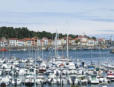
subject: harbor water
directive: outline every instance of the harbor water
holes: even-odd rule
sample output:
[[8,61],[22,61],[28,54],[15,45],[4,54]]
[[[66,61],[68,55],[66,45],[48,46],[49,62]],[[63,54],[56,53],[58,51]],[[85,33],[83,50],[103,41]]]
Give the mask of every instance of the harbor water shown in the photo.
[[[114,54],[109,51],[111,50],[107,49],[103,49],[101,50],[70,50],[69,53],[70,58],[74,60],[76,59],[80,59],[86,62],[87,64],[87,62],[91,62],[91,61],[96,63],[100,62],[98,63],[110,62],[110,64],[113,64],[114,62]],[[36,51],[28,50],[26,51],[14,51],[0,52],[0,57],[5,57],[10,58],[8,57],[14,56],[21,59],[22,57],[22,59],[25,58],[30,58],[30,57],[34,58],[35,56],[38,57],[40,56],[41,58],[43,54],[43,59],[48,59],[55,55],[54,52],[54,50],[49,50],[51,51],[44,50],[43,52],[38,50]],[[59,54],[57,55],[64,56],[66,57],[66,51],[58,51],[57,53]]]

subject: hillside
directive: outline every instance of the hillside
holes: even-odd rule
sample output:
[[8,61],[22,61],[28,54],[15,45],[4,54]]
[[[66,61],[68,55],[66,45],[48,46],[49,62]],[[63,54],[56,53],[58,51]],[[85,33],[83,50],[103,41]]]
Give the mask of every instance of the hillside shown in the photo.
[[[18,39],[24,38],[31,37],[29,38],[34,37],[39,37],[37,38],[47,37],[49,39],[53,39],[55,37],[55,33],[48,32],[44,31],[40,32],[40,31],[37,32],[29,30],[27,27],[17,27],[19,28],[10,27],[2,26],[4,27],[0,27],[0,39],[1,37],[12,38],[20,38]],[[66,36],[66,34],[59,33],[58,37],[59,35],[59,38],[61,38]],[[69,36],[73,38],[77,37],[79,35],[75,35],[71,34]],[[91,37],[93,38],[95,39],[95,37]],[[91,38],[87,36],[86,36],[86,37]]]

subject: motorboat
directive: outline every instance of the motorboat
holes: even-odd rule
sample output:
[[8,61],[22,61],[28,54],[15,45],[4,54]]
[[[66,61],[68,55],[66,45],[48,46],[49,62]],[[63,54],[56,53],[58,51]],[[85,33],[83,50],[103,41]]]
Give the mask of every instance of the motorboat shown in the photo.
[[107,79],[112,80],[110,81],[114,81],[114,72],[112,71],[108,71],[107,74]]
[[99,84],[99,78],[98,80],[97,75],[90,75],[89,78],[89,82],[92,84]]
[[34,76],[33,75],[29,75],[25,77],[24,84],[27,86],[33,86],[35,81]]

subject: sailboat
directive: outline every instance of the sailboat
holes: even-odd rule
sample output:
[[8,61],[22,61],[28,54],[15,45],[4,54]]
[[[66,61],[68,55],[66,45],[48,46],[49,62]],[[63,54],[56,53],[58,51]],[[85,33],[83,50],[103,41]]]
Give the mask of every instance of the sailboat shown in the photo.
[[45,61],[43,59],[43,43],[41,47],[42,53],[42,58],[39,58],[39,66],[38,73],[45,73],[46,71],[46,66],[47,66]]
[[[55,83],[63,84],[67,84],[70,78],[71,79],[72,79],[72,76],[74,73],[75,75],[76,69],[74,62],[69,58],[68,42],[68,34],[67,37],[67,44],[66,57],[60,56],[58,55],[57,48],[57,34],[56,32],[55,43],[55,57],[51,60],[49,61],[48,66],[48,68],[49,66],[48,71],[50,70],[51,71],[47,73],[49,73],[48,79],[48,83],[50,81],[52,81],[53,85]],[[71,81],[70,83],[73,83],[72,80]],[[77,79],[73,80],[76,81],[77,81]],[[66,76],[67,74],[67,78]]]

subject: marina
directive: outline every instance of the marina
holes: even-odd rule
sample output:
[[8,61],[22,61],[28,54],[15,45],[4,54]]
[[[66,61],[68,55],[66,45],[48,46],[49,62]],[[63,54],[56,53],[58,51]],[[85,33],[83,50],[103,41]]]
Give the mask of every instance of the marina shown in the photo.
[[[27,51],[13,51],[1,52],[0,65],[0,81],[1,79],[0,85],[4,87],[4,85],[8,87],[16,86],[19,87],[35,87],[36,84],[36,87],[42,86],[40,87],[55,87],[59,86],[64,87],[73,87],[77,86],[82,87],[113,87],[109,85],[113,85],[114,77],[114,73],[113,69],[114,69],[113,63],[114,59],[113,61],[114,54],[112,54],[111,55],[110,50],[83,50],[69,51],[69,58],[67,58],[67,54],[66,51],[58,51],[58,56],[55,57],[54,55],[54,51],[43,51],[43,52],[38,50],[34,51],[29,50]],[[108,63],[109,61],[110,63],[110,64]]]

